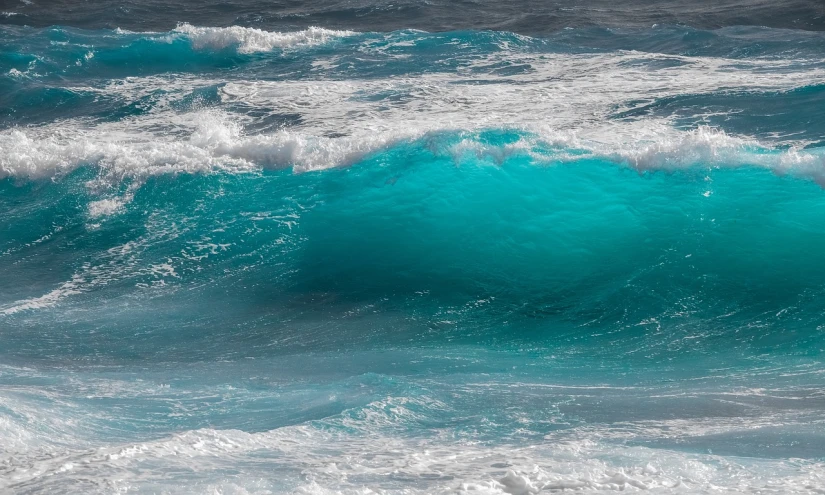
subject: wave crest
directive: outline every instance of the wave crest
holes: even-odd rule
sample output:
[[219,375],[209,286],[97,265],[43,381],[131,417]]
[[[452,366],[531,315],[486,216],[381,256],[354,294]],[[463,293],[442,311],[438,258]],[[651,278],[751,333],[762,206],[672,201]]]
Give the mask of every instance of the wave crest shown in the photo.
[[455,162],[478,161],[500,164],[515,156],[525,156],[539,164],[576,162],[587,159],[599,159],[630,167],[640,172],[711,168],[752,167],[768,169],[780,176],[791,175],[812,180],[825,188],[825,156],[818,149],[772,148],[752,139],[731,136],[718,129],[702,127],[689,131],[670,131],[641,137],[638,141],[623,143],[605,143],[573,133],[550,128],[498,129],[476,129],[424,128],[390,129],[380,132],[356,132],[343,136],[323,136],[287,129],[264,135],[247,135],[239,124],[222,112],[202,111],[190,115],[194,129],[188,137],[171,139],[148,139],[144,135],[101,131],[64,131],[45,133],[29,130],[14,129],[0,133],[0,179],[9,177],[32,180],[58,177],[83,166],[99,167],[102,179],[110,186],[127,179],[139,181],[151,176],[182,173],[240,172],[291,167],[296,172],[307,172],[352,165],[373,154],[408,142],[436,156],[452,158]]
[[206,49],[221,50],[234,46],[239,54],[247,54],[271,51],[278,48],[323,44],[333,39],[356,35],[356,32],[343,30],[331,30],[318,27],[310,27],[301,31],[289,32],[270,32],[259,29],[236,26],[224,27],[198,27],[185,23],[178,25],[173,32],[187,35],[195,49]]

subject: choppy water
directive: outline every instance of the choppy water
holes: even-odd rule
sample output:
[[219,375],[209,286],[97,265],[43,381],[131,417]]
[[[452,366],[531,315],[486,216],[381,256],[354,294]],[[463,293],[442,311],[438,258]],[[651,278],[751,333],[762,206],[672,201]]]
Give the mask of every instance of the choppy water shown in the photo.
[[825,10],[819,2],[550,2],[541,6],[485,2],[225,3],[42,2],[3,3],[0,48],[0,493],[502,493],[646,491],[657,493],[823,493],[825,485],[825,105]]

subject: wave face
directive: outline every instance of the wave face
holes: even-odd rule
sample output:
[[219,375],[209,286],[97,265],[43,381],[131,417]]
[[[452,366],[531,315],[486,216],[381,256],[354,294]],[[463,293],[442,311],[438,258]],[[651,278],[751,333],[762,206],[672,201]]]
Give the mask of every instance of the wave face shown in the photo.
[[790,2],[779,15],[776,4],[726,2],[677,8],[669,2],[578,7],[496,7],[483,1],[463,20],[446,3],[267,5],[232,2],[200,9],[178,1],[180,23],[163,14],[168,5],[95,2],[83,12],[59,2],[43,15],[27,0],[3,14],[0,37],[0,432],[0,491],[19,493],[475,493],[525,495],[542,491],[700,493],[817,493],[825,482],[825,366],[825,263],[825,37],[819,3]]

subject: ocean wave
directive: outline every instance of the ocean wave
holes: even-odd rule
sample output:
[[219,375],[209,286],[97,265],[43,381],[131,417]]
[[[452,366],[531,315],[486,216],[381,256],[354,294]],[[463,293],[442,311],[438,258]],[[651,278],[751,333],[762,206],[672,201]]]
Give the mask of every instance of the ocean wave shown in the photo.
[[361,1],[268,5],[256,0],[227,0],[212,6],[196,0],[89,0],[92,10],[69,0],[24,0],[0,13],[0,444],[0,492],[447,495],[536,495],[549,492],[761,493],[821,492],[825,482],[824,390],[825,315],[825,38],[811,5],[790,7],[774,0],[735,1],[674,8],[676,2],[594,0],[584,9],[560,0],[527,11],[502,2]]
[[[291,307],[291,294],[331,294],[330,308],[340,303],[343,310],[391,293],[428,313],[428,305],[413,296],[420,292],[451,306],[450,312],[428,316],[438,328],[465,330],[478,318],[547,318],[628,320],[627,331],[665,321],[681,329],[711,321],[720,308],[682,299],[691,294],[711,299],[732,315],[753,310],[776,313],[821,291],[820,270],[812,268],[822,242],[819,215],[821,190],[808,181],[824,182],[822,152],[772,149],[704,127],[656,141],[608,145],[557,132],[531,133],[510,129],[425,132],[417,136],[308,137],[285,131],[274,135],[242,136],[238,127],[206,112],[197,119],[204,125],[184,142],[96,145],[88,155],[79,143],[72,162],[53,157],[38,163],[30,159],[64,150],[59,146],[37,155],[37,141],[24,141],[19,150],[0,157],[7,162],[27,152],[26,166],[6,171],[10,202],[18,195],[13,184],[28,183],[67,200],[68,218],[48,204],[39,205],[56,219],[45,224],[21,211],[7,221],[21,229],[20,242],[8,242],[2,255],[13,261],[29,249],[55,249],[73,228],[89,231],[89,257],[66,273],[51,273],[33,288],[14,288],[0,304],[0,316],[22,320],[37,313],[52,315],[105,294],[155,294],[155,286],[171,291],[202,282],[205,288],[240,273],[269,281],[249,289],[276,307]],[[675,308],[694,307],[688,322],[676,316]],[[107,240],[90,232],[129,229]],[[665,278],[674,294],[653,297]],[[773,239],[797,238],[799,251]],[[768,326],[781,324],[779,316],[762,319]],[[621,308],[626,314],[617,317],[611,308]],[[53,224],[66,232],[43,228]],[[802,180],[781,180],[771,174]]]

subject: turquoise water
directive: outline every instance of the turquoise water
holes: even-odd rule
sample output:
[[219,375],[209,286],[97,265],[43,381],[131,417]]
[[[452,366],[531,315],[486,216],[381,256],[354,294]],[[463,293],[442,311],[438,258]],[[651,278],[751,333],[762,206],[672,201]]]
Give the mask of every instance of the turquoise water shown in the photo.
[[315,29],[282,33],[237,27],[201,28],[183,24],[170,33],[0,26],[0,445],[0,489],[15,493],[532,493],[556,490],[680,493],[814,493],[825,484],[825,332],[825,263],[825,180],[822,33],[738,26],[707,31],[679,26],[628,29],[574,28],[543,37],[487,31],[361,33]]

